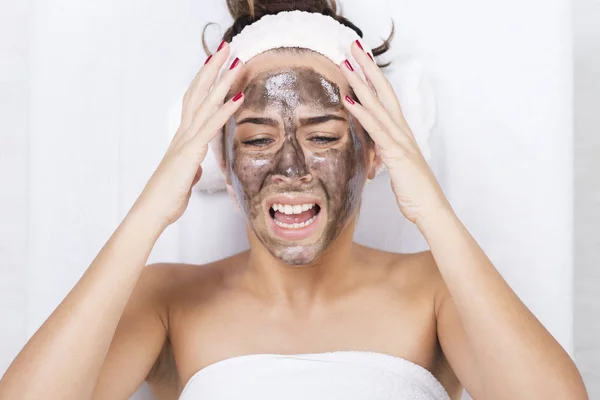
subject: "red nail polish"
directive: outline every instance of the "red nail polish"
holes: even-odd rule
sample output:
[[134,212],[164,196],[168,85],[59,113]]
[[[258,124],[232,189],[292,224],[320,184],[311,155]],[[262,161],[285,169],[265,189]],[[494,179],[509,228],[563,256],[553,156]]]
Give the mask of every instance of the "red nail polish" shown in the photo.
[[363,47],[358,39],[357,41],[356,39],[356,43],[361,50],[364,51]]
[[232,99],[235,103],[236,102],[243,96],[243,92],[242,91],[238,92]]
[[231,70],[235,68],[240,62],[240,60],[237,56],[236,58],[231,65],[229,69]]
[[346,94],[345,99],[346,101],[353,105],[355,104],[355,101],[347,95]]
[[224,39],[220,44],[217,50],[217,52],[221,50],[224,46],[226,42]]
[[349,70],[354,71],[354,69],[349,61],[349,60],[346,59],[344,62],[348,69],[351,69]]
[[213,55],[209,55],[204,64],[205,65],[211,60],[212,56]]
[[370,53],[367,53],[367,54],[372,61],[374,62],[374,60]]

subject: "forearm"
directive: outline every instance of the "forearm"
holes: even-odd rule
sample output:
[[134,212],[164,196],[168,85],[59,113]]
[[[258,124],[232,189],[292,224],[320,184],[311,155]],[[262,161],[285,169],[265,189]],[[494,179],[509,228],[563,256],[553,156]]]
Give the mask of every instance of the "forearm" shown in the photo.
[[141,212],[131,211],[114,233],[76,285],[30,340],[14,361],[0,382],[0,399],[45,399],[78,400],[90,398],[96,381],[120,318],[151,251],[162,230]]
[[538,398],[549,399],[558,398],[587,399],[581,377],[570,357],[559,344],[527,308],[504,280],[480,247],[451,210],[445,209],[427,219],[418,221],[418,225],[428,243],[457,310],[481,371],[482,383],[489,395],[497,394],[502,398]]

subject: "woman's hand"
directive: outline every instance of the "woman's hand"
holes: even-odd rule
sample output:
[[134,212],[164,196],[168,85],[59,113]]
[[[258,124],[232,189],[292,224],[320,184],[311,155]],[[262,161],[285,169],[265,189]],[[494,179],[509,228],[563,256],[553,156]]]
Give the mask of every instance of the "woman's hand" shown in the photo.
[[401,211],[408,220],[416,223],[425,216],[444,208],[451,209],[449,204],[428,164],[424,158],[412,133],[403,115],[401,107],[391,85],[380,69],[373,61],[355,42],[352,46],[352,53],[362,69],[369,82],[365,82],[351,67],[348,61],[341,63],[341,70],[358,98],[358,103],[347,95],[344,103],[349,112],[357,119],[375,142],[378,155],[387,168],[391,179],[391,185]]
[[163,229],[177,220],[183,213],[188,205],[192,187],[198,182],[202,173],[201,163],[207,154],[209,142],[217,135],[223,126],[238,109],[245,99],[241,91],[223,104],[223,102],[233,83],[243,67],[243,63],[237,59],[219,81],[215,84],[218,73],[229,54],[229,47],[225,42],[214,56],[210,57],[194,79],[184,97],[181,123],[164,157],[133,207],[142,209],[151,214]]
[[[243,102],[241,92],[223,104],[225,98],[242,68],[240,61],[213,86],[220,69],[228,57],[229,47],[225,44],[203,67],[194,79],[184,98],[181,124],[164,157],[148,182],[128,215],[111,236],[72,290],[24,347],[0,381],[0,400],[17,399],[73,400],[99,398],[125,398],[125,393],[131,393],[145,378],[144,370],[150,369],[168,333],[162,324],[163,314],[153,293],[157,277],[165,276],[162,268],[145,268],[152,249],[163,230],[182,215],[188,203],[192,187],[201,176],[200,164],[207,154],[209,142]],[[23,384],[35,376],[35,385]],[[139,345],[130,346],[134,341]]]

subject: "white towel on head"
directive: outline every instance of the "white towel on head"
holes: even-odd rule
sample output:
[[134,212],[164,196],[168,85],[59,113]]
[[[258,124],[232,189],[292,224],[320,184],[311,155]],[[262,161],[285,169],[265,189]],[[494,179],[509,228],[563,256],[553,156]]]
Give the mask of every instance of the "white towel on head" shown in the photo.
[[442,385],[428,370],[419,365],[404,359],[384,354],[359,351],[341,351],[326,353],[291,355],[261,354],[236,357],[215,363],[197,372],[187,383],[179,400],[194,400],[198,399],[217,400],[355,400],[451,400]]

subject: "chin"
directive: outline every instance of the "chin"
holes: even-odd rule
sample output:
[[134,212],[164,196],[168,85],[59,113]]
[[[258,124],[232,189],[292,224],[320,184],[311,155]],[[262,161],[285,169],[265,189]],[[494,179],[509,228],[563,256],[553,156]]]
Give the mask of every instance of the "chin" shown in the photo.
[[286,264],[292,266],[300,267],[312,264],[320,255],[322,253],[322,249],[315,245],[291,245],[293,246],[279,247],[275,249],[269,249],[271,254]]
[[285,193],[267,197],[261,204],[262,211],[254,223],[254,233],[266,248],[274,257],[291,266],[300,266],[310,264],[318,258],[326,245],[324,241],[329,223],[327,208],[322,196],[317,196],[313,194]]
[[312,194],[284,193],[266,197],[260,204],[261,213],[255,216],[251,224],[251,229],[256,237],[272,256],[291,266],[309,266],[314,264],[341,231],[335,228],[340,223],[339,210],[330,210],[323,196],[319,196]]

